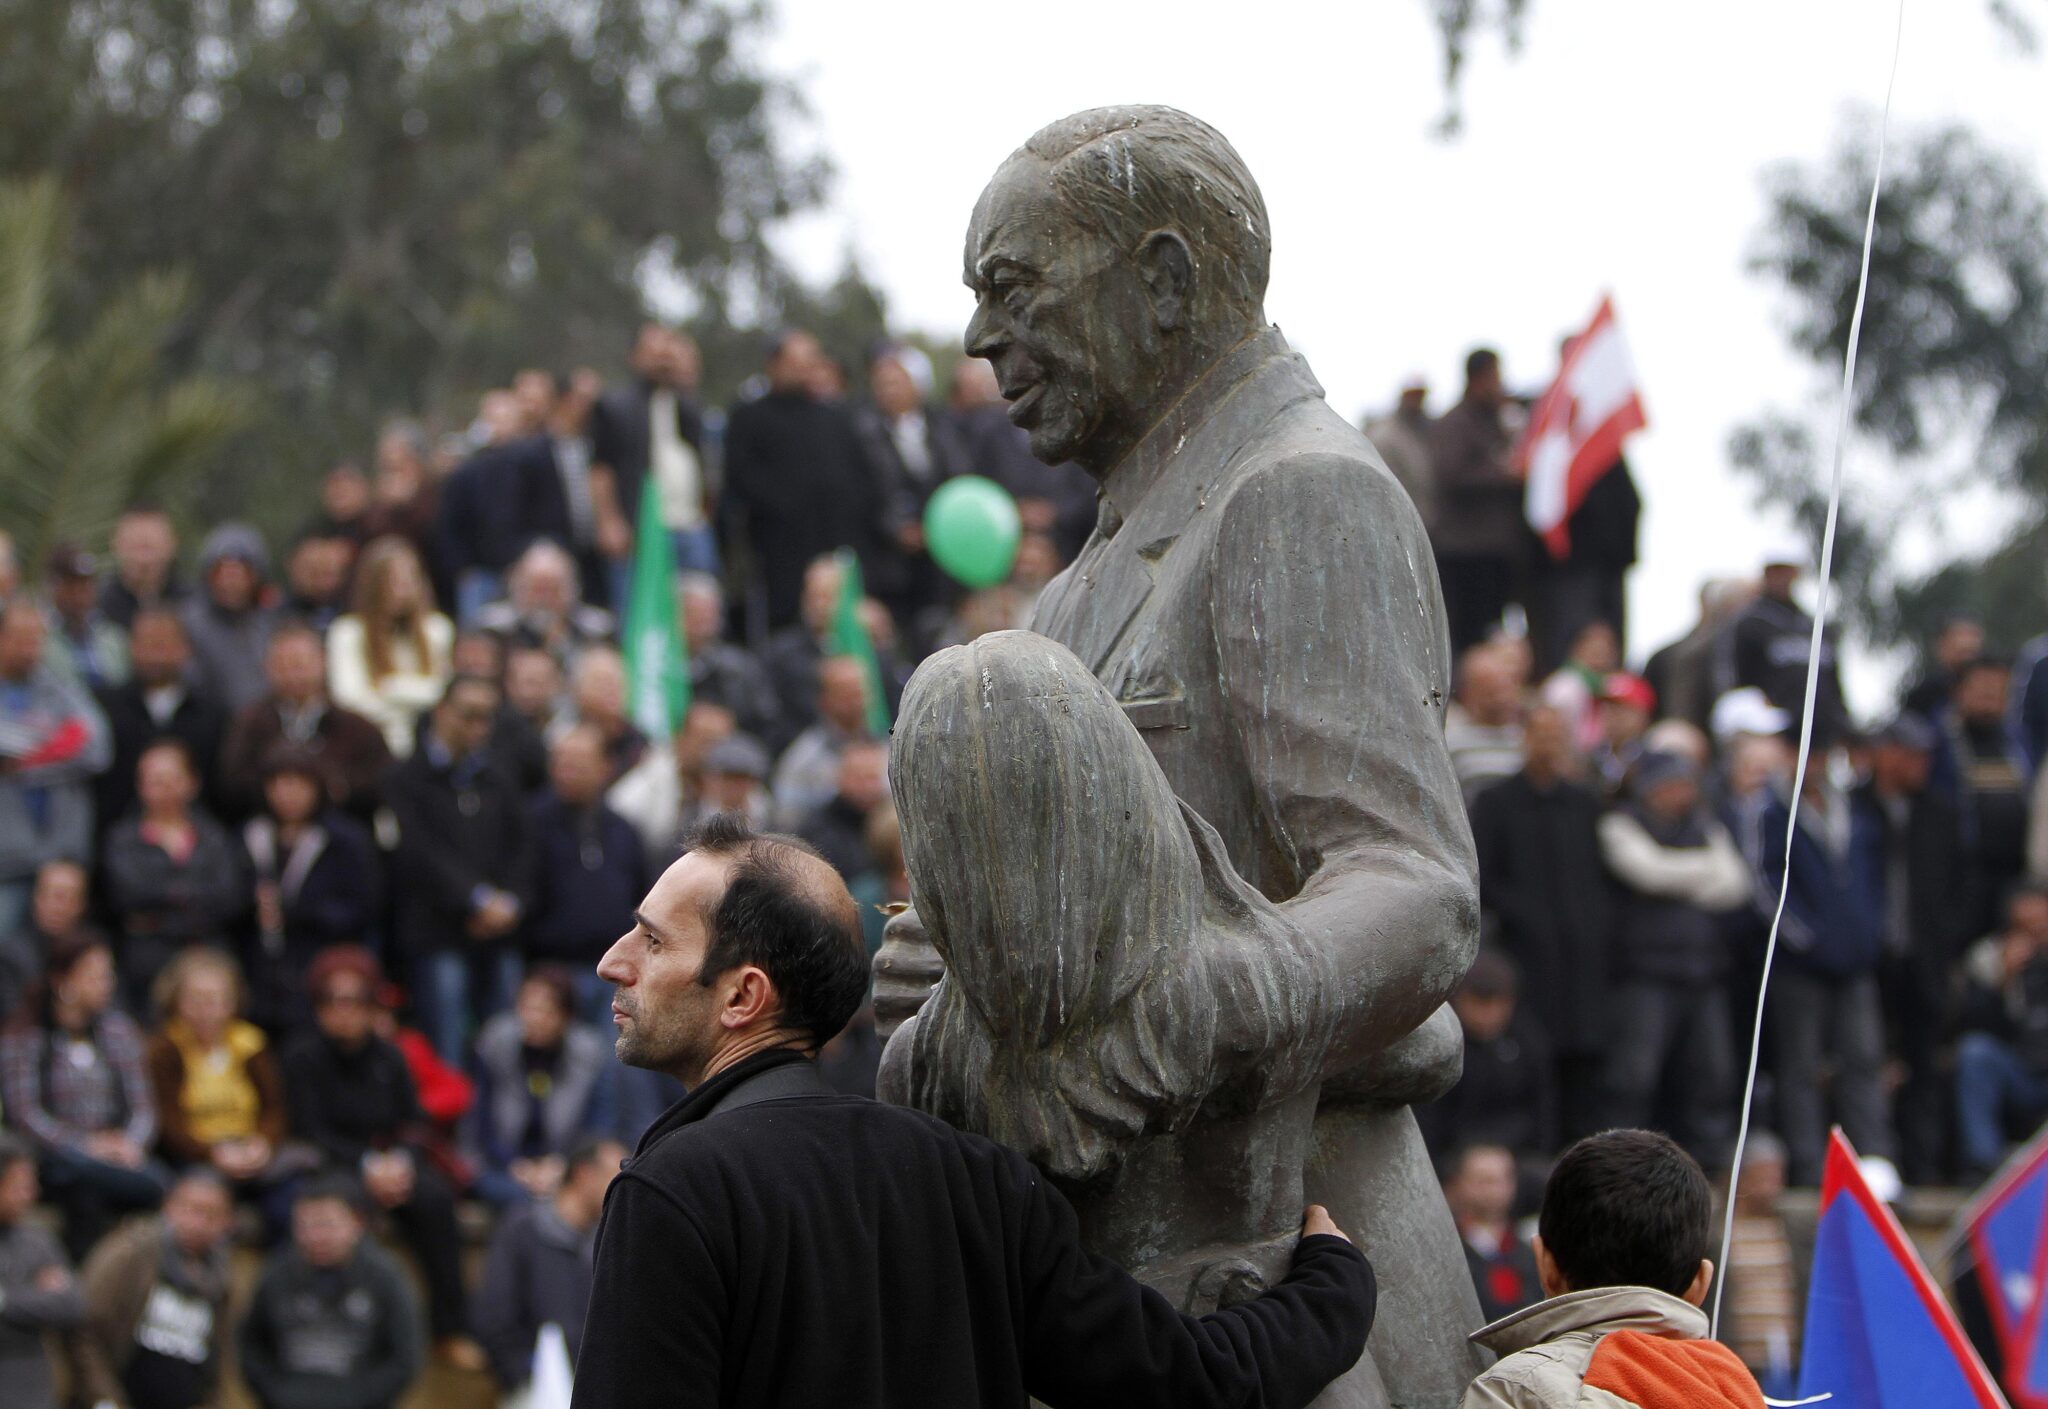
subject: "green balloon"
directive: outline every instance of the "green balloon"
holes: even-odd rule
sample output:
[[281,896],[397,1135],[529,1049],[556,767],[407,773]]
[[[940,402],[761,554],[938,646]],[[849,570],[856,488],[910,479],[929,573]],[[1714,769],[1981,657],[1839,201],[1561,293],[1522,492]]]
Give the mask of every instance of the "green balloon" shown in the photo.
[[1011,494],[993,481],[982,476],[966,475],[947,480],[928,501],[923,520],[926,542],[932,558],[954,579],[971,590],[997,585],[1009,576],[1019,544],[1021,525],[1017,505]]

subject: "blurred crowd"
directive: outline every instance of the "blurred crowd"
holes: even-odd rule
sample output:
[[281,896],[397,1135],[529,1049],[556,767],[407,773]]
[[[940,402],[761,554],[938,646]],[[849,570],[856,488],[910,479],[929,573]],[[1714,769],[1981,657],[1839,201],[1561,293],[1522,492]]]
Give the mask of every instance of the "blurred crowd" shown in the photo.
[[[279,541],[240,521],[202,526],[188,546],[167,505],[131,504],[104,544],[63,544],[27,565],[0,542],[0,1277],[0,1376],[28,1407],[52,1402],[42,1334],[64,1330],[80,1401],[150,1408],[208,1403],[226,1358],[265,1406],[390,1405],[432,1357],[521,1386],[545,1324],[578,1337],[596,1216],[618,1160],[676,1091],[612,1057],[608,991],[593,969],[683,835],[716,812],[800,834],[847,876],[876,947],[886,910],[909,895],[878,719],[929,650],[1027,621],[1033,600],[1094,527],[1094,485],[1080,469],[1035,462],[980,360],[937,374],[915,346],[887,343],[850,370],[801,330],[776,336],[734,406],[703,405],[697,349],[677,330],[649,323],[629,348],[630,377],[524,370],[448,435],[394,422],[366,465],[334,464],[304,525]],[[1711,1170],[1728,1163],[1768,921],[1787,871],[1786,818],[1811,619],[1798,601],[1804,549],[1767,553],[1753,577],[1708,584],[1698,626],[1631,671],[1623,603],[1641,501],[1623,462],[1575,512],[1562,558],[1529,534],[1510,457],[1522,404],[1483,349],[1455,406],[1433,416],[1418,384],[1368,430],[1425,515],[1459,662],[1447,736],[1479,850],[1486,947],[1454,1003],[1467,1041],[1463,1083],[1422,1114],[1491,1306],[1537,1290],[1515,1257],[1512,1218],[1565,1142],[1614,1124],[1669,1129]],[[2048,792],[2033,782],[2048,741],[2048,646],[2003,660],[1962,620],[1933,644],[1931,669],[1877,723],[1849,712],[1827,651],[1790,877],[1759,1110],[1792,1182],[1813,1182],[1830,1118],[1916,1181],[1973,1178],[2048,1110]],[[691,701],[668,738],[638,727],[619,637],[636,543],[651,512],[669,541]],[[1008,581],[970,592],[926,553],[924,504],[962,473],[993,478],[1017,501],[1023,536]],[[880,1051],[865,1011],[823,1056],[836,1086],[870,1092]],[[269,1251],[247,1315],[229,1325],[226,1256],[239,1224]],[[854,565],[876,670],[835,631]],[[463,1206],[491,1212],[484,1277],[465,1276]],[[418,1269],[406,1277],[365,1230],[390,1233]]]

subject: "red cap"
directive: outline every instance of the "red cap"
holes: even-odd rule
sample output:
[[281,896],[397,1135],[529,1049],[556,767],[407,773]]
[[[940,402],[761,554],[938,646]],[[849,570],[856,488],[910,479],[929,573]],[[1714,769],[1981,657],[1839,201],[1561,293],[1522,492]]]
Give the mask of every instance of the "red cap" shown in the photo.
[[1616,672],[1605,677],[1599,697],[1602,701],[1632,705],[1648,713],[1655,713],[1656,696],[1654,688],[1642,677],[1625,672]]

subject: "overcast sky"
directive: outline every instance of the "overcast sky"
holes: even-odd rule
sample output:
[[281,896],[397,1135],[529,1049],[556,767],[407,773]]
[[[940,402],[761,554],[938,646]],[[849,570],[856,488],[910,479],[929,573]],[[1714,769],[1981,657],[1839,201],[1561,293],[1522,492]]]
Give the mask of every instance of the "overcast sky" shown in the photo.
[[[1423,0],[1142,4],[1121,0],[1034,0],[1006,6],[933,0],[773,0],[777,23],[766,57],[797,82],[812,111],[796,136],[839,170],[828,210],[789,229],[782,245],[803,270],[829,276],[852,251],[901,326],[956,336],[970,308],[960,277],[961,238],[976,195],[1002,158],[1046,120],[1114,102],[1166,102],[1205,118],[1232,139],[1260,183],[1271,216],[1275,256],[1267,312],[1311,362],[1335,407],[1350,417],[1385,404],[1408,372],[1426,373],[1437,410],[1456,398],[1462,355],[1479,341],[1501,349],[1512,385],[1536,389],[1553,373],[1555,344],[1611,290],[1641,373],[1650,426],[1629,451],[1646,500],[1642,564],[1631,578],[1632,654],[1638,658],[1688,625],[1701,578],[1747,568],[1772,529],[1726,464],[1728,430],[1769,402],[1797,409],[1826,381],[1785,349],[1782,304],[1742,267],[1764,212],[1759,175],[1776,162],[1821,158],[1853,105],[1881,106],[1896,14],[1889,0],[1645,4],[1638,0],[1532,0],[1524,48],[1510,59],[1495,35],[1479,39],[1466,67],[1463,137],[1441,142],[1431,132],[1442,103],[1437,42]],[[2015,55],[1978,0],[1908,0],[1893,135],[1957,120],[2027,160],[2048,185],[2048,57]],[[1953,509],[1916,554],[1983,540],[1989,508]],[[1851,456],[1848,485],[1876,470],[1867,453]]]

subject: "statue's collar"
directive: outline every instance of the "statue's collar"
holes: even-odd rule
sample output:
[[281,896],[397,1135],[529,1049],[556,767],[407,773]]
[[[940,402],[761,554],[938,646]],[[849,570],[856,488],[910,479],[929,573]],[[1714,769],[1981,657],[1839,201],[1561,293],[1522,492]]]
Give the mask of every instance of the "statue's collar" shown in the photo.
[[1212,417],[1231,393],[1269,359],[1291,353],[1278,327],[1267,325],[1248,334],[1185,389],[1131,450],[1104,476],[1099,494],[1105,536],[1111,536],[1124,517],[1135,511],[1166,468],[1202,423]]

